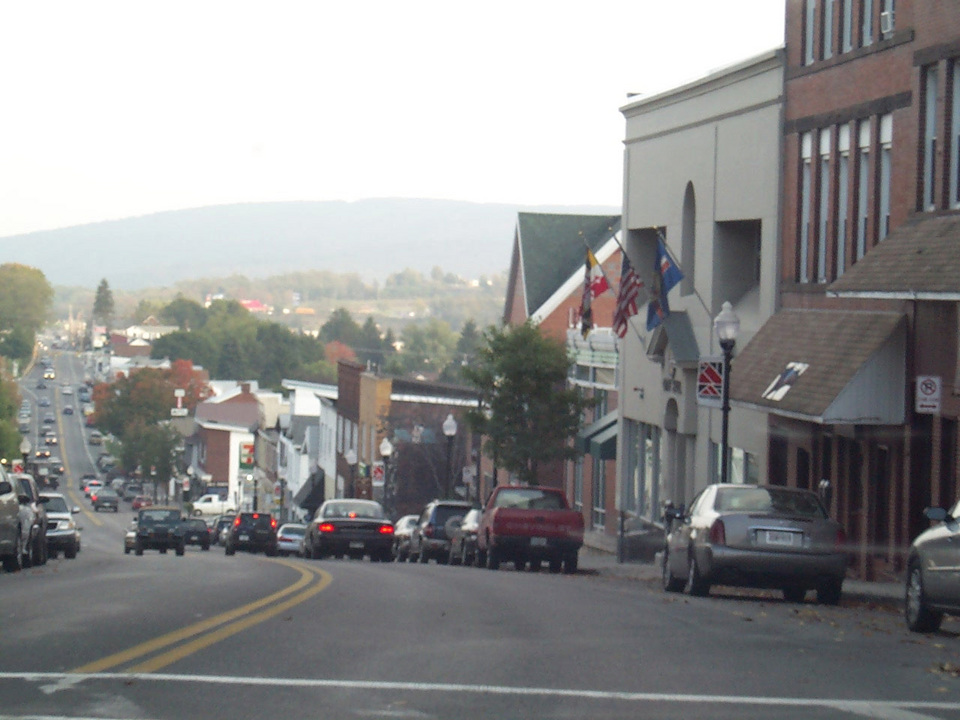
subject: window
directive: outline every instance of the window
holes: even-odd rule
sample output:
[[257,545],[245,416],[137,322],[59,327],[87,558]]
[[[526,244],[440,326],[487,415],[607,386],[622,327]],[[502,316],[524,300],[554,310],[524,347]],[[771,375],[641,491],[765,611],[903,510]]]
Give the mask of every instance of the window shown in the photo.
[[833,45],[834,39],[833,30],[834,0],[824,0],[823,15],[823,59],[828,59],[832,57],[833,53]]
[[873,0],[863,0],[862,21],[862,46],[868,46],[872,44],[873,40],[873,19],[874,9]]
[[583,457],[581,456],[576,459],[575,466],[573,500],[574,508],[581,513],[583,509]]
[[592,505],[592,526],[596,529],[603,529],[605,524],[606,468],[607,463],[599,458],[595,458],[593,462]]
[[849,169],[850,135],[851,128],[849,124],[841,125],[838,131],[838,148],[839,156],[838,161],[837,214],[836,230],[837,234],[836,253],[836,277],[840,277],[845,271],[847,252],[848,230],[848,199]]
[[804,57],[803,64],[808,65],[813,64],[814,60],[814,35],[816,4],[816,0],[806,0],[805,12],[804,35]]
[[826,283],[826,252],[829,236],[831,175],[830,170],[831,136],[829,128],[820,131],[819,198],[819,223],[816,246],[817,282]]
[[890,231],[890,208],[891,174],[892,122],[892,115],[888,114],[880,117],[880,176],[878,241],[882,241]]
[[805,283],[809,281],[808,268],[808,245],[810,241],[810,221],[811,189],[812,133],[808,132],[801,135],[801,165],[800,232],[799,265],[797,276],[799,283]]
[[881,15],[881,25],[880,30],[883,38],[888,38],[893,35],[895,28],[895,0],[883,0],[883,9]]
[[842,0],[841,23],[841,30],[842,52],[847,53],[853,49],[853,0]]
[[869,119],[859,122],[858,145],[858,167],[857,212],[857,226],[856,259],[862,258],[866,252],[870,202],[869,194],[870,144],[871,127]]
[[936,132],[937,126],[937,95],[938,73],[936,65],[932,65],[924,68],[922,72],[923,113],[922,126],[922,139],[921,148],[923,155],[921,183],[922,189],[922,209],[928,211],[936,210],[935,188],[937,140]]
[[950,66],[951,70],[951,112],[947,134],[950,139],[949,146],[950,161],[949,198],[949,206],[955,209],[960,209],[960,59],[953,61]]
[[[626,437],[629,444],[626,453],[627,471],[624,504],[624,509],[655,522],[660,521],[660,465],[659,461],[660,445],[660,429],[655,426],[626,420]],[[678,505],[683,498],[671,498]]]

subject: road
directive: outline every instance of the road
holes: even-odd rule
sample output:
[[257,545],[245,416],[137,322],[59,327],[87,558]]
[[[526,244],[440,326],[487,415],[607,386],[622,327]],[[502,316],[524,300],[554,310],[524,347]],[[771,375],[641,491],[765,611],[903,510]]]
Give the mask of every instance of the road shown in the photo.
[[[185,557],[148,551],[142,558],[122,553],[123,530],[133,514],[125,503],[118,514],[93,514],[72,481],[63,485],[82,507],[83,549],[77,560],[58,559],[20,573],[0,575],[0,717],[91,718],[693,718],[887,718],[895,720],[960,717],[960,626],[951,620],[941,633],[928,637],[909,634],[897,613],[849,602],[835,608],[786,603],[770,594],[720,592],[703,599],[664,594],[656,585],[584,569],[574,576],[429,565],[273,558],[188,547]],[[91,469],[80,422],[60,414],[68,472],[76,476]]]

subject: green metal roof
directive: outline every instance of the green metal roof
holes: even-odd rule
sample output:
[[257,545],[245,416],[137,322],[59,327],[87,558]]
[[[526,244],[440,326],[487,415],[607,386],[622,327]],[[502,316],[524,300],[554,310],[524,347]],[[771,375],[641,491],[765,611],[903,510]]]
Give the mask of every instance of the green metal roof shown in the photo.
[[586,246],[595,252],[620,230],[621,219],[619,215],[573,215],[520,212],[518,216],[517,237],[525,292],[527,316],[532,316],[574,273],[583,272]]

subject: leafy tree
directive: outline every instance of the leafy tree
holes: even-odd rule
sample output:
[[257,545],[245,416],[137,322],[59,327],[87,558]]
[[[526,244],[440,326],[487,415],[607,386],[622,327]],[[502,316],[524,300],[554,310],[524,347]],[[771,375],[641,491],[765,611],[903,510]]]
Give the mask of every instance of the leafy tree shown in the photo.
[[179,331],[162,336],[153,342],[151,350],[151,357],[155,359],[167,358],[172,361],[182,359],[189,360],[196,364],[215,372],[219,365],[220,351],[211,337],[207,333]]
[[102,323],[106,326],[108,330],[111,328],[115,311],[115,304],[112,292],[109,287],[107,280],[104,277],[101,281],[96,291],[92,315],[93,319]]
[[45,324],[50,311],[53,297],[53,289],[40,270],[16,263],[7,263],[0,266],[0,332],[3,336],[0,351],[4,356],[16,359],[26,359],[32,354],[36,334]]
[[404,365],[409,372],[433,371],[439,373],[450,361],[457,341],[456,336],[447,323],[432,317],[426,323],[407,325],[402,334],[404,346],[402,357]]
[[182,330],[196,330],[202,328],[206,321],[207,311],[202,305],[186,298],[181,294],[162,309],[159,317],[165,322],[177,325]]
[[174,402],[173,385],[168,371],[146,367],[133,373],[128,377],[119,378],[112,384],[99,384],[94,388],[93,397],[96,408],[94,418],[94,423],[119,437],[123,437],[127,429],[139,425],[149,425],[168,418]]
[[138,303],[132,318],[134,323],[138,324],[143,322],[150,317],[158,317],[164,307],[163,303],[157,300],[143,298]]
[[380,335],[380,331],[372,317],[368,316],[358,335],[357,345],[355,349],[358,357],[361,362],[371,362],[378,365],[382,364],[384,355],[383,340]]
[[356,353],[348,346],[341,342],[337,341],[332,341],[325,346],[325,357],[328,362],[335,366],[341,360],[357,361]]
[[359,345],[358,341],[361,335],[360,327],[346,308],[338,308],[332,312],[328,320],[321,328],[319,334],[320,341],[325,344],[334,341],[338,341],[351,347],[355,347]]
[[479,391],[486,412],[475,409],[467,412],[467,419],[473,429],[485,437],[484,452],[524,482],[537,483],[540,465],[551,461],[574,458],[578,454],[569,441],[579,429],[582,412],[590,404],[577,391],[567,387],[566,382],[571,363],[564,343],[543,335],[536,326],[528,322],[523,325],[487,328],[475,365],[464,368],[464,375]]
[[0,337],[0,354],[8,358],[26,360],[30,358],[32,354],[35,341],[35,334],[26,327],[18,326],[9,330]]
[[189,411],[193,412],[198,404],[210,397],[212,393],[204,373],[194,369],[193,363],[188,360],[176,360],[171,363],[169,374],[171,386],[175,389],[181,389],[185,391],[182,403]]

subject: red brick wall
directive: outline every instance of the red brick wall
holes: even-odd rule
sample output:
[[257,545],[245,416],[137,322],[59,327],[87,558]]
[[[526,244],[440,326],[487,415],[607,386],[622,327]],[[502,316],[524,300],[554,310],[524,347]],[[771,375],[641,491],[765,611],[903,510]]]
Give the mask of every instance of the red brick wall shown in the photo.
[[204,465],[204,469],[212,475],[211,484],[225,487],[228,485],[230,464],[230,432],[201,428],[200,433],[202,441],[206,448],[206,457]]

